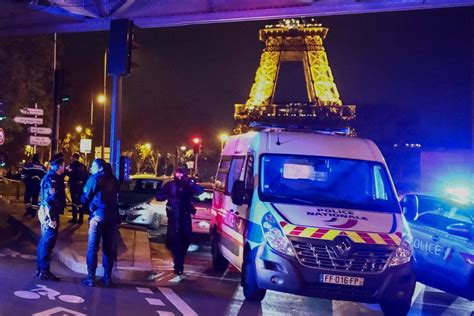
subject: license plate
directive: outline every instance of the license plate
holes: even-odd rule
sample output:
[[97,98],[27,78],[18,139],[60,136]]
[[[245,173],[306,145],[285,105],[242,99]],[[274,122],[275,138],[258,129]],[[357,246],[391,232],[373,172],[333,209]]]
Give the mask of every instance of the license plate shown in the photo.
[[363,286],[364,284],[364,278],[345,276],[336,275],[328,274],[321,274],[320,277],[320,281],[323,283],[338,284],[342,285],[355,286]]

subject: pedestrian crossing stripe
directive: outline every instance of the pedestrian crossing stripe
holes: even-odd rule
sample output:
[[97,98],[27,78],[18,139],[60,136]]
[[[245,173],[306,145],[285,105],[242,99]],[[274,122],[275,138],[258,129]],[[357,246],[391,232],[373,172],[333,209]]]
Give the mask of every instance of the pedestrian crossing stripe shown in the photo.
[[280,223],[282,228],[286,235],[316,239],[327,240],[333,240],[339,236],[345,236],[350,238],[355,243],[367,244],[388,245],[398,246],[401,242],[401,235],[399,232],[390,234],[383,233],[369,232],[343,231],[341,230],[311,227],[298,226],[282,221]]

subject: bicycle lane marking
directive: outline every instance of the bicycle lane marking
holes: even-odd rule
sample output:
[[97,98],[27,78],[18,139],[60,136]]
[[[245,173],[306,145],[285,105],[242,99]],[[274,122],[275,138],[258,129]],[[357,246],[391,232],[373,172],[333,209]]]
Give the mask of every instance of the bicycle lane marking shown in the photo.
[[197,316],[198,314],[182,299],[170,288],[162,287],[158,287],[158,289],[184,316]]

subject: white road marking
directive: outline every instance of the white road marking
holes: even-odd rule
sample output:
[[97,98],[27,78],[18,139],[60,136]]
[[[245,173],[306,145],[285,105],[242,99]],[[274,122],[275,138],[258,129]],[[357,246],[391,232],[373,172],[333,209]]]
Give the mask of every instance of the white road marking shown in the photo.
[[175,283],[179,283],[183,278],[181,276],[177,276],[173,278],[168,281],[168,282]]
[[149,294],[153,294],[153,291],[150,289],[148,288],[138,287],[136,288],[139,293]]
[[161,316],[174,316],[175,314],[173,312],[165,311],[157,311],[158,315]]
[[413,305],[416,300],[421,293],[426,289],[426,287],[425,285],[418,282],[417,281],[415,288],[413,296],[412,295],[411,305]]
[[198,314],[183,300],[176,294],[174,292],[172,289],[164,287],[158,287],[158,289],[175,307],[185,316],[197,316]]
[[162,300],[154,298],[145,298],[150,305],[155,306],[165,306],[165,305]]
[[82,316],[86,316],[88,315],[79,312],[61,307],[56,307],[37,313],[36,313],[31,316],[42,316],[61,315],[67,315]]

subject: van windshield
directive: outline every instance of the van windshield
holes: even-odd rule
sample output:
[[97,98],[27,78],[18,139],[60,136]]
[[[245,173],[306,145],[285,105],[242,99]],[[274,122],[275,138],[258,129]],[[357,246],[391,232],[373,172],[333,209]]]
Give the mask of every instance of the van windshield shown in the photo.
[[274,154],[266,154],[261,156],[260,164],[259,193],[262,200],[271,202],[345,208],[389,212],[399,212],[399,207],[385,168],[381,163],[367,161],[311,156]]

